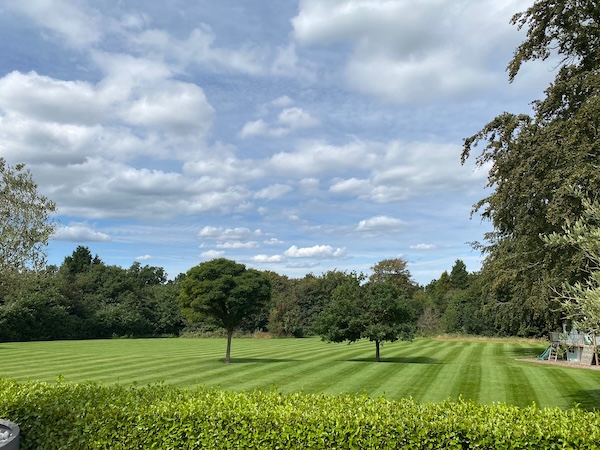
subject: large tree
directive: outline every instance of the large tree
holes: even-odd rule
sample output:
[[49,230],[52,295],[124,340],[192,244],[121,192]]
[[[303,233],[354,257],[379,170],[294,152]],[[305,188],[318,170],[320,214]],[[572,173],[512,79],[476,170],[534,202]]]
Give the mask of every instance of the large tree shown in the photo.
[[564,224],[562,233],[554,233],[544,237],[545,244],[563,250],[573,248],[583,255],[588,264],[588,277],[584,282],[564,283],[558,292],[558,297],[562,303],[566,318],[571,319],[576,328],[594,336],[600,336],[600,202],[596,199],[585,198],[579,189],[574,188],[573,194],[581,199],[584,209],[583,215],[574,222],[568,221]]
[[30,172],[26,170],[24,164],[10,165],[0,156],[0,271],[4,272],[13,270],[20,271],[26,268],[39,269],[45,265],[45,247],[54,229],[54,224],[49,216],[56,210],[55,203],[40,194]]
[[512,23],[527,30],[526,39],[516,50],[508,66],[510,81],[516,77],[523,63],[556,56],[560,60],[554,82],[545,90],[545,99],[533,102],[533,116],[504,113],[494,119],[474,135],[466,139],[462,156],[463,163],[479,143],[486,144],[476,161],[479,166],[490,167],[487,185],[495,190],[473,207],[493,223],[494,230],[485,236],[487,242],[480,246],[486,256],[483,266],[482,279],[488,312],[495,317],[499,331],[509,334],[538,335],[556,327],[560,319],[559,304],[552,300],[552,291],[565,282],[573,283],[586,279],[585,261],[575,249],[560,250],[546,246],[540,236],[559,232],[565,220],[575,220],[582,212],[581,201],[570,194],[570,185],[578,186],[586,196],[600,190],[600,138],[600,9],[596,0],[537,0],[531,7],[513,17]]
[[244,319],[257,312],[270,300],[271,288],[269,278],[263,273],[253,269],[248,269],[242,264],[223,258],[219,258],[197,265],[189,270],[182,284],[179,301],[185,315],[192,317],[196,314],[211,320],[227,331],[227,345],[225,362],[230,363],[231,340],[235,329],[241,324]]
[[323,340],[330,342],[354,342],[364,338],[374,342],[376,351],[375,360],[380,362],[380,347],[383,342],[389,342],[412,339],[416,331],[415,322],[415,312],[409,300],[403,293],[401,289],[389,280],[361,284],[365,277],[354,274],[352,278],[347,280],[335,289],[332,299],[320,315],[317,322],[317,328]]

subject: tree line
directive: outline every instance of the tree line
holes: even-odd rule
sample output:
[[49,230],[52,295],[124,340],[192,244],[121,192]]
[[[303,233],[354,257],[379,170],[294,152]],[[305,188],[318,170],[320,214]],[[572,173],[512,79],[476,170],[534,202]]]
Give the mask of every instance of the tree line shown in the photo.
[[[216,267],[218,260],[201,264],[170,280],[163,269],[135,262],[128,268],[105,264],[98,255],[93,256],[87,247],[79,246],[58,266],[47,266],[44,270],[4,271],[0,277],[0,341],[15,341],[128,337],[173,336],[184,334],[203,336],[220,335],[227,325],[214,320],[214,315],[193,306],[194,295],[207,293],[193,284],[195,273],[206,266],[221,276],[229,270],[232,262]],[[425,287],[414,283],[403,259],[388,259],[376,264],[370,277],[353,272],[330,271],[319,275],[309,274],[301,278],[292,278],[269,271],[255,271],[268,282],[268,291],[255,308],[245,306],[241,315],[229,329],[248,334],[262,330],[276,337],[299,337],[320,335],[339,340],[342,326],[333,319],[354,315],[359,325],[343,337],[366,337],[381,341],[377,336],[386,336],[385,327],[408,326],[402,331],[388,330],[387,335],[437,334],[447,332],[481,333],[494,334],[496,330],[486,325],[478,294],[478,273],[468,273],[464,263],[458,259],[450,272],[446,272]],[[390,311],[390,317],[380,317],[377,312],[387,306]],[[246,292],[240,291],[240,301],[254,301]],[[379,324],[370,321],[379,317]]]

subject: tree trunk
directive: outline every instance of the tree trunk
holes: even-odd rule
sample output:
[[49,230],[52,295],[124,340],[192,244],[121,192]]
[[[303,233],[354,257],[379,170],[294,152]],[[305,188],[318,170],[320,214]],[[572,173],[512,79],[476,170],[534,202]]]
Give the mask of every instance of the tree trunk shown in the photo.
[[230,361],[231,343],[233,332],[233,330],[227,330],[227,344],[225,362],[227,365]]
[[380,362],[380,341],[378,340],[375,341],[376,347],[376,362]]

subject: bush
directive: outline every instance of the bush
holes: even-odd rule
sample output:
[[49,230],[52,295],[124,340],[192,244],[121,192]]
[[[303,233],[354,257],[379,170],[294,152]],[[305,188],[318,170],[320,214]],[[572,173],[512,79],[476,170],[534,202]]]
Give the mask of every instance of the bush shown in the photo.
[[162,385],[143,387],[108,386],[91,383],[78,384],[62,383],[50,384],[38,382],[21,383],[0,379],[0,416],[21,425],[21,449],[149,449],[168,448],[191,449],[254,448],[380,449],[393,448],[485,448],[508,449],[541,448],[597,448],[600,436],[600,414],[574,409],[565,411],[557,408],[515,407],[503,404],[483,405],[462,401],[437,404],[420,404],[410,400],[392,401],[347,395],[329,396],[256,391],[251,393],[236,393],[201,387],[191,390],[184,390]]

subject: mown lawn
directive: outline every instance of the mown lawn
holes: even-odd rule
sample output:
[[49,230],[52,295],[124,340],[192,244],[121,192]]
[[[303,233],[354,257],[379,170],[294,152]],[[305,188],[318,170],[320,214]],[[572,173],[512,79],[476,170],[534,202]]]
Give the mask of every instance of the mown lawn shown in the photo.
[[518,360],[537,356],[544,350],[544,344],[536,342],[483,340],[467,341],[423,339],[407,342],[386,343],[382,349],[382,362],[374,363],[374,344],[364,341],[352,344],[327,344],[316,338],[304,339],[236,339],[232,347],[232,361],[228,366],[223,363],[225,339],[155,339],[0,343],[0,377],[21,380],[55,381],[59,377],[71,382],[94,381],[103,383],[142,384],[162,382],[182,387],[198,385],[217,386],[226,390],[276,389],[285,392],[299,391],[330,394],[354,393],[398,399],[408,397],[424,402],[436,402],[461,397],[483,403],[504,402],[521,406],[528,405],[570,407],[577,404],[586,409],[600,408],[600,371],[552,366]]

